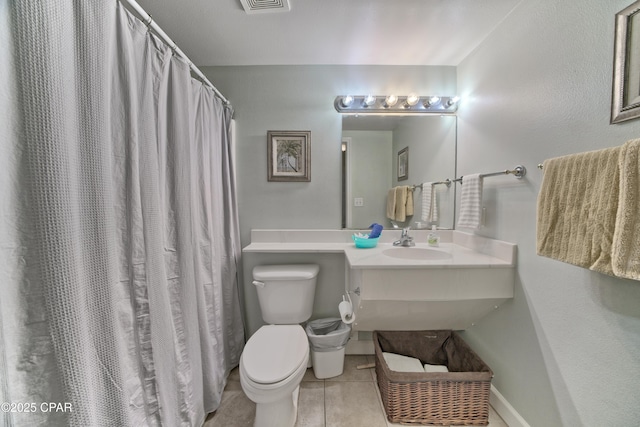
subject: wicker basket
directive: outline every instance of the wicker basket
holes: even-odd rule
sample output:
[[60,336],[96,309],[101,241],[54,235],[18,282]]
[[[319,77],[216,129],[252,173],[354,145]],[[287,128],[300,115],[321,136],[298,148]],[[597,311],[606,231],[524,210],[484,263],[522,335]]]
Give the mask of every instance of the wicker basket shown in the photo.
[[[457,333],[449,330],[437,331],[375,331],[373,337],[375,352],[375,367],[378,385],[389,422],[410,425],[436,425],[440,426],[461,425],[488,426],[490,385],[493,374],[489,367],[476,355]],[[399,372],[390,370],[381,352],[390,352],[417,358],[424,364],[446,365],[450,372],[443,373]]]

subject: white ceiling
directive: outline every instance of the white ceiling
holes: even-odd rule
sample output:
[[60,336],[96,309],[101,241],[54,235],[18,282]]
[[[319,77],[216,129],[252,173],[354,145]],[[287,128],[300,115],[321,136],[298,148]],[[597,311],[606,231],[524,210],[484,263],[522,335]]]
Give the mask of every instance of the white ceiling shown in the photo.
[[291,12],[246,14],[239,0],[137,0],[140,4],[189,57],[197,66],[236,65],[312,65],[316,64],[371,65],[458,65],[508,14],[522,0],[291,0]]

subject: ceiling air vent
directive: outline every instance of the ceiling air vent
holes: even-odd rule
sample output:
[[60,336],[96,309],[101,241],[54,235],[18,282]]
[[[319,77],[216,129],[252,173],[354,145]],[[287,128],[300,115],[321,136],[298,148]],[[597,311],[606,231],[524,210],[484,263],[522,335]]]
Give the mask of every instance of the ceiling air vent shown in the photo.
[[247,14],[261,13],[280,12],[287,12],[291,9],[290,5],[289,0],[240,0],[243,7]]

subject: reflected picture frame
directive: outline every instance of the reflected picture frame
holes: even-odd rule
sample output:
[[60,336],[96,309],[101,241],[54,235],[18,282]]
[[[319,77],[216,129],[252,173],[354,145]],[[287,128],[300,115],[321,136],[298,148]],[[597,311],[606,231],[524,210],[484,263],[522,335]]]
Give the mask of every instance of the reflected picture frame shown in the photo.
[[275,182],[311,182],[311,131],[267,131],[267,138],[268,181]]
[[398,152],[397,161],[397,181],[408,180],[409,170],[409,147],[406,147]]
[[610,123],[615,124],[640,117],[640,0],[638,0],[615,15],[615,31],[614,54],[613,81],[611,115]]

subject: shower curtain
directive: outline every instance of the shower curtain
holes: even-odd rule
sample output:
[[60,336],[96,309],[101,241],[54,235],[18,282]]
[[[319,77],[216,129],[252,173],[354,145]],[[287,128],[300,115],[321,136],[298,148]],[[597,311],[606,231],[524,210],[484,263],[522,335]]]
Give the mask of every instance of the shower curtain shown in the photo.
[[116,0],[51,0],[0,2],[0,42],[2,47],[0,105],[5,113],[0,124],[0,374],[0,424],[12,426],[201,426],[206,413],[217,410],[229,371],[238,364],[244,341],[238,293],[240,249],[230,143],[231,110],[207,87],[191,77],[189,66]]

